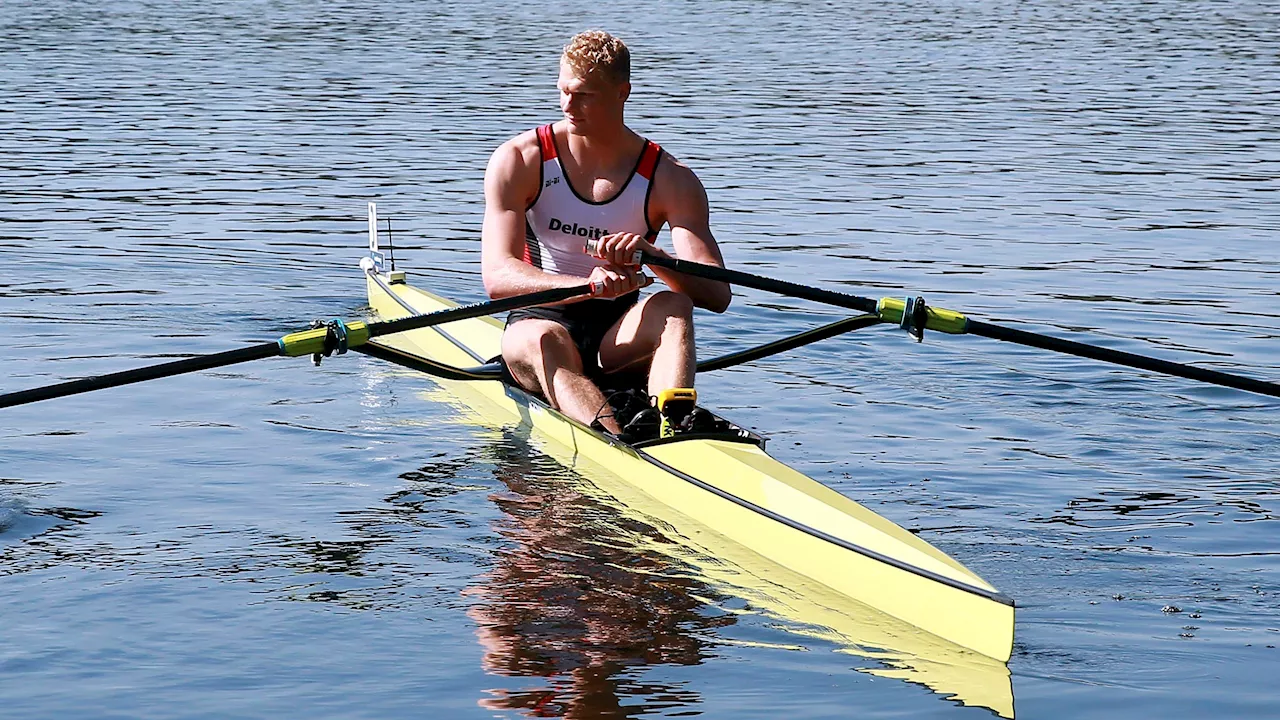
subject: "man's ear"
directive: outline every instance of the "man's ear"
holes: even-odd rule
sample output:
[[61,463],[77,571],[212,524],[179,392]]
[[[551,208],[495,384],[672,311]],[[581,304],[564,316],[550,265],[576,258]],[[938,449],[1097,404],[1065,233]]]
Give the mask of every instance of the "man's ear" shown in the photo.
[[628,99],[631,91],[631,84],[628,82],[621,84],[619,90],[619,94],[620,100],[625,101]]

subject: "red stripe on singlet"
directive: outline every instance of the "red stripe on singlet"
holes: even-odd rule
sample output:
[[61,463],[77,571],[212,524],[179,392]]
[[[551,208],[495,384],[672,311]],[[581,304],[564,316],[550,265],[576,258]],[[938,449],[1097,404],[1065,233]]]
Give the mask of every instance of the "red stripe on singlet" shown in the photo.
[[537,129],[537,135],[539,142],[542,159],[543,162],[557,158],[557,154],[555,146],[552,126],[548,124]]
[[660,146],[650,141],[646,141],[646,145],[637,169],[637,174],[643,177],[647,180],[652,180],[653,175],[658,161],[661,150]]

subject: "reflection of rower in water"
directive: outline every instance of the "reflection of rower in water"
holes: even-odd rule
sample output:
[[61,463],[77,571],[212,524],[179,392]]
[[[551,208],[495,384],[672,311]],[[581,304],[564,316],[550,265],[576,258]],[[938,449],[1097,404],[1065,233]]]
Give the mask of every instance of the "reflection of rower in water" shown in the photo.
[[734,622],[733,617],[704,617],[700,597],[715,597],[717,593],[681,572],[670,559],[640,552],[628,536],[658,533],[648,526],[618,517],[611,509],[587,497],[567,494],[562,467],[548,461],[539,463],[518,438],[510,437],[494,446],[497,477],[511,492],[494,497],[506,515],[497,530],[511,545],[496,554],[495,567],[468,591],[475,603],[467,613],[476,621],[486,670],[497,675],[548,678],[545,687],[528,691],[495,690],[479,703],[486,708],[526,710],[534,715],[590,718],[629,717],[639,709],[635,702],[623,703],[626,696],[661,696],[664,705],[697,703],[697,696],[672,686],[643,681],[629,686],[621,676],[627,669],[656,664],[694,665],[706,659],[700,631]]

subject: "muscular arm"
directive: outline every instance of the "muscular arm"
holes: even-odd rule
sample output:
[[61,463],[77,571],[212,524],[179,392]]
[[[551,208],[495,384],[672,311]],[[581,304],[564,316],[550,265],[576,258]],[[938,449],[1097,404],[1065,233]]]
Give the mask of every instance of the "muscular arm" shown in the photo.
[[[539,178],[536,142],[527,133],[501,145],[490,158],[485,175],[485,210],[482,233],[482,273],[485,289],[490,298],[497,299],[558,287],[568,287],[582,283],[582,279],[546,273],[523,261],[525,245],[525,210],[536,194]],[[533,152],[530,158],[528,151],[531,144]]]
[[[677,258],[723,267],[723,256],[710,230],[708,201],[704,187],[693,171],[668,155],[656,173],[654,192],[655,215],[670,226],[673,249]],[[718,313],[724,312],[730,303],[732,295],[728,284],[690,276],[661,268],[651,267],[651,271],[662,279],[669,287],[690,297],[696,306]]]

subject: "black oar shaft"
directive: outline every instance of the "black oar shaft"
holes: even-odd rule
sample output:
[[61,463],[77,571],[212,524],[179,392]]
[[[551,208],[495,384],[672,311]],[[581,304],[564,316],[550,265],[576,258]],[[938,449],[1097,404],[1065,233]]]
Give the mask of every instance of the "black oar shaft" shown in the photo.
[[690,275],[778,294],[791,296],[867,313],[877,313],[877,300],[769,278],[725,268],[673,258],[661,257],[645,253],[642,258],[645,264],[686,273]]
[[[273,342],[82,379],[0,395],[0,408],[4,408],[188,373],[218,368],[248,361],[282,355],[296,356],[333,351],[326,334],[332,331],[323,327],[291,334]],[[351,323],[351,347],[355,348],[373,337],[416,329],[527,307],[563,301],[592,293],[592,285],[587,284],[564,288],[557,288],[486,302],[476,303],[385,322]]]
[[42,387],[0,395],[0,408],[9,407],[177,375],[222,367],[253,360],[276,356],[279,352],[279,343],[275,341],[238,349],[184,359],[155,365],[70,381]]
[[562,288],[556,288],[495,300],[475,303],[389,321],[368,323],[369,336],[374,337],[401,332],[504,312],[515,309],[552,303],[592,294],[592,286],[588,284]]
[[1223,372],[1063,339],[979,321],[969,318],[968,333],[989,338],[1112,363],[1280,398],[1280,384],[1272,383]]
[[[945,332],[968,333],[1004,341],[1078,356],[1280,398],[1280,384],[1174,362],[1006,327],[967,318],[952,311],[942,310],[941,313],[955,316],[954,329],[944,328]],[[669,269],[699,277],[880,315],[880,303],[875,300],[773,279],[701,263],[641,253],[637,256],[645,264]],[[931,308],[929,313],[938,314],[938,308]]]
[[710,372],[754,361],[836,336],[881,323],[877,315],[867,314],[844,319],[801,333],[745,350],[698,362],[696,368],[699,373]]

